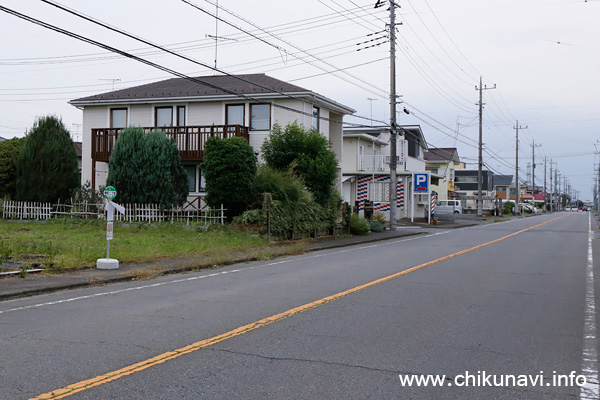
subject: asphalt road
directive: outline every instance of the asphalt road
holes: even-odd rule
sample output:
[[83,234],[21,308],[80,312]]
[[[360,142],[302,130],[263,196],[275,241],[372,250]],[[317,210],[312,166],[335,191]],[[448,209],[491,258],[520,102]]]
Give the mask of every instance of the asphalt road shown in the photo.
[[[267,262],[257,262],[200,272],[0,302],[0,399],[26,399],[55,391],[72,399],[552,399],[598,398],[596,319],[594,303],[600,288],[593,279],[590,246],[597,255],[596,224],[588,213],[565,213],[534,217],[371,244],[319,252]],[[406,380],[429,377],[440,379],[441,387],[410,385]]]

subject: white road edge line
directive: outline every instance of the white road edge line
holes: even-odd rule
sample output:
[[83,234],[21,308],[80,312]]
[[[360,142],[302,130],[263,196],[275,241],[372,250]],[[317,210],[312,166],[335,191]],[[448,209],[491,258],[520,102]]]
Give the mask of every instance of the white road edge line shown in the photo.
[[[145,285],[123,289],[98,293],[90,295],[80,296],[54,301],[25,306],[4,310],[0,310],[0,314],[42,307],[52,305],[104,296],[112,295],[121,293],[173,284],[186,282],[238,272],[287,263],[299,260],[298,258],[292,258],[240,269],[222,271],[210,274],[163,282]],[[369,248],[385,246],[416,240],[433,237],[449,233],[453,230],[446,230],[426,235],[412,236],[408,238],[396,240],[387,240],[371,245],[338,250],[326,255],[334,255]],[[306,260],[325,256],[322,254],[313,254],[300,260]],[[474,226],[459,228],[458,230],[478,228],[485,225]],[[24,299],[15,299],[10,301],[20,301]]]
[[[92,298],[117,294],[144,289],[152,288],[166,285],[186,282],[228,274],[251,270],[271,266],[283,264],[299,260],[298,258],[291,258],[260,265],[237,269],[221,271],[205,275],[191,277],[182,279],[178,279],[169,281],[110,291],[75,297],[59,300],[41,303],[4,310],[0,310],[0,314],[36,308]],[[448,233],[451,231],[444,231],[422,236],[416,236],[398,240],[389,240],[373,245],[339,250],[332,253],[326,255],[338,254],[368,248],[385,246],[414,240],[432,237]],[[300,259],[305,260],[317,258],[325,256],[324,254],[316,254]],[[21,299],[15,299],[14,301],[23,300]]]
[[597,366],[598,362],[597,339],[594,281],[593,268],[593,251],[592,247],[593,239],[593,234],[591,222],[591,212],[589,213],[588,236],[588,251],[587,256],[586,279],[585,307],[584,316],[582,367],[582,373],[586,378],[586,384],[580,387],[579,399],[600,399],[598,368]]

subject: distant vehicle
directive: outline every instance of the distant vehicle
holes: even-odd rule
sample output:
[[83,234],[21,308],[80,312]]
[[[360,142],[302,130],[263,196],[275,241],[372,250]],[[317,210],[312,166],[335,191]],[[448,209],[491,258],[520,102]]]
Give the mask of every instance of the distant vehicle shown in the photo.
[[[543,210],[536,207],[530,203],[523,203],[519,202],[518,205],[520,211],[530,213],[537,214],[541,214]],[[514,200],[507,200],[507,202],[510,202],[514,204]]]
[[463,213],[462,203],[458,200],[441,200],[437,202],[435,209],[436,213],[461,214]]

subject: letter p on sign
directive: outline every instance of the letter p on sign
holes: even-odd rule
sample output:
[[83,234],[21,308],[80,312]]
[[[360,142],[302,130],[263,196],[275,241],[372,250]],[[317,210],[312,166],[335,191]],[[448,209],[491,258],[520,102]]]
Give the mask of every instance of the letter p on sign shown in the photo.
[[429,181],[428,178],[428,174],[424,173],[420,174],[414,174],[414,191],[417,192],[428,192],[428,185]]

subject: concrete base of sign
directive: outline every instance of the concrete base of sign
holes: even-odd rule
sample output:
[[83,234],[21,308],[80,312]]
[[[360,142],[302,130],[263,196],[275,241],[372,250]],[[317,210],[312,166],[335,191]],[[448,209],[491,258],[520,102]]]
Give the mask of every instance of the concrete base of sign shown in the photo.
[[103,258],[97,260],[97,269],[118,269],[119,267],[119,261],[115,259],[111,259]]

